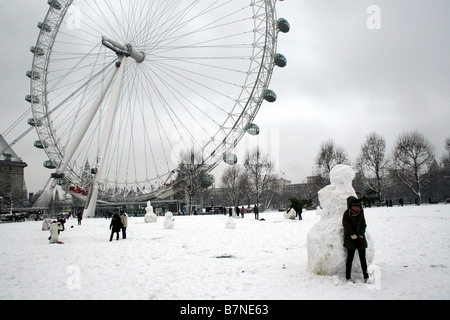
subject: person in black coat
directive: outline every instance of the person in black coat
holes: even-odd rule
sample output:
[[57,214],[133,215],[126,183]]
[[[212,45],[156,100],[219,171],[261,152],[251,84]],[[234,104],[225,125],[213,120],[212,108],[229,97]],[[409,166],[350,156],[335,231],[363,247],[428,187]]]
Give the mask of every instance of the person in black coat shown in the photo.
[[362,270],[365,281],[368,279],[366,255],[367,242],[365,238],[366,223],[363,210],[361,206],[361,202],[355,197],[351,196],[347,198],[347,209],[344,213],[342,221],[344,229],[344,246],[347,250],[346,271],[346,279],[351,281],[351,273],[353,258],[357,249],[360,260]]
[[255,205],[253,211],[254,211],[255,219],[255,220],[259,220],[259,209],[257,205]]
[[83,213],[82,211],[78,211],[77,215],[78,225],[81,225],[81,222],[83,217]]
[[114,214],[111,221],[110,228],[111,230],[110,241],[112,241],[114,233],[118,234],[117,235],[117,240],[119,240],[119,233],[121,230],[123,226],[121,219],[118,213],[114,213]]

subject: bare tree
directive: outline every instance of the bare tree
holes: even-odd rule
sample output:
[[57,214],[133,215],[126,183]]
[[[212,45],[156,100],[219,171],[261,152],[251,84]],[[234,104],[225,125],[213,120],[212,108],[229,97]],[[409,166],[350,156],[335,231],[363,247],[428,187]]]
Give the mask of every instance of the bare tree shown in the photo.
[[445,142],[446,154],[443,155],[441,159],[441,165],[445,168],[449,168],[450,166],[450,137],[448,137]]
[[196,157],[193,149],[189,153],[181,155],[181,161],[177,169],[177,176],[174,183],[174,188],[176,192],[184,192],[185,201],[188,203],[188,211],[191,215],[191,207],[194,201],[202,200],[202,195],[203,191],[214,183],[214,176],[207,174],[207,171],[202,159]]
[[231,203],[235,206],[239,205],[240,201],[246,197],[248,193],[248,180],[246,175],[241,166],[237,165],[233,165],[226,169],[223,174],[221,178],[221,187],[224,192],[225,199]]
[[244,165],[249,182],[250,190],[255,195],[256,201],[256,205],[259,205],[261,197],[266,193],[270,192],[273,182],[275,178],[274,171],[274,165],[267,155],[263,155],[261,151],[257,148],[253,153],[247,153],[244,161]]
[[247,172],[243,169],[240,175],[239,174],[237,185],[238,183],[238,187],[239,199],[238,201],[241,205],[244,199],[248,199],[248,204],[250,204],[251,189]]
[[430,175],[431,167],[435,164],[434,149],[430,142],[424,137],[424,135],[416,131],[408,133],[404,133],[400,135],[395,146],[393,154],[393,168],[397,177],[417,195],[419,205],[421,202],[421,191],[425,185],[431,182]]
[[382,191],[385,187],[384,182],[389,174],[389,162],[386,156],[386,141],[382,136],[374,132],[368,135],[365,143],[361,149],[361,153],[356,162],[356,168],[361,174],[366,185],[377,194],[377,197],[380,203],[382,197]]
[[331,140],[326,141],[321,144],[319,152],[315,160],[315,170],[316,174],[329,181],[329,176],[331,169],[335,166],[339,164],[350,164],[347,152],[341,147],[336,146],[333,140],[329,139]]

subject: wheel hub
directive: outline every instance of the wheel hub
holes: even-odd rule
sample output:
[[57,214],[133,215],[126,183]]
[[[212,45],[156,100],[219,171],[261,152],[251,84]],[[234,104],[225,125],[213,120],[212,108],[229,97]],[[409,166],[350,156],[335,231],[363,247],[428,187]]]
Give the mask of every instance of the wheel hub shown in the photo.
[[123,45],[113,40],[109,39],[105,37],[102,37],[102,44],[119,55],[123,55],[135,59],[137,63],[142,63],[145,59],[145,53],[136,50],[130,45]]

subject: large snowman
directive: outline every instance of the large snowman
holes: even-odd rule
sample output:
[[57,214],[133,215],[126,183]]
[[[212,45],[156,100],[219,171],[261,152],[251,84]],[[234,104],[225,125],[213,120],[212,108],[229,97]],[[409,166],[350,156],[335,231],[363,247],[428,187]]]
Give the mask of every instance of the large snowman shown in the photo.
[[[345,275],[345,265],[347,252],[343,245],[343,229],[342,220],[343,214],[347,209],[347,198],[351,196],[357,197],[352,185],[355,173],[351,167],[347,165],[337,165],[330,171],[330,184],[319,191],[318,195],[321,207],[318,211],[322,219],[315,224],[308,234],[307,238],[308,268],[309,271],[320,275]],[[374,256],[374,248],[372,240],[366,230],[366,238],[368,246],[366,250],[366,257],[368,266],[372,263]],[[353,260],[352,271],[353,275],[362,274],[358,253],[356,253]]]

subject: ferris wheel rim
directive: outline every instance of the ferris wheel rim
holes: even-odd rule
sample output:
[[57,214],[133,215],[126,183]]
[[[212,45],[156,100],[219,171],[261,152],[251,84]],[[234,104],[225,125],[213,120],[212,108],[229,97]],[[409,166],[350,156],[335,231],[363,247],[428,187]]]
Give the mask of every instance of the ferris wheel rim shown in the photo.
[[[73,4],[72,0],[66,1],[62,0],[57,2],[62,5],[61,9],[57,9],[51,5],[44,20],[35,48],[44,48],[44,60],[39,54],[35,53],[33,58],[32,73],[42,73],[43,79],[35,79],[31,76],[30,93],[33,116],[36,121],[43,121],[44,125],[36,128],[40,140],[49,144],[44,149],[51,162],[56,162],[64,157],[63,145],[56,143],[55,131],[50,120],[51,111],[47,102],[47,83],[48,67],[51,62],[53,45],[69,8]],[[274,67],[274,57],[277,45],[277,33],[275,4],[276,0],[261,0],[260,3],[264,3],[265,11],[265,35],[264,48],[257,48],[263,51],[263,56],[259,68],[259,73],[256,83],[250,86],[252,93],[245,103],[244,111],[238,115],[231,114],[224,121],[224,125],[230,117],[238,117],[232,128],[219,128],[213,138],[227,130],[226,137],[205,160],[209,165],[209,171],[215,168],[222,160],[222,154],[233,149],[245,133],[245,127],[254,120],[264,100],[264,93],[268,88]],[[67,177],[73,183],[77,183],[78,176],[71,164],[68,168]],[[46,24],[53,27],[50,37],[44,29]],[[168,177],[172,174],[171,169],[160,177]],[[36,96],[41,101],[33,101]],[[248,89],[243,87],[242,92]]]

